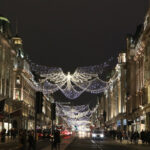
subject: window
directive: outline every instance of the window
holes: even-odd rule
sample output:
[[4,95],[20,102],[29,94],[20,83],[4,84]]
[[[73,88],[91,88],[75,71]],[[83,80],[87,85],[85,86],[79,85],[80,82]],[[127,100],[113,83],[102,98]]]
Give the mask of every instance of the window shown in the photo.
[[19,84],[20,86],[20,77],[18,75],[16,78],[16,84]]

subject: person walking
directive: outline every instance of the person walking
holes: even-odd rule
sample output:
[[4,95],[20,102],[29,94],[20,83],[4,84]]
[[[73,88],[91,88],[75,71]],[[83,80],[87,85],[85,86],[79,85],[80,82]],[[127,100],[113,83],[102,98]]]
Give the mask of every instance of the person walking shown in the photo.
[[31,130],[31,132],[29,132],[28,141],[29,145],[28,150],[35,150],[35,145],[34,134]]
[[145,138],[146,136],[144,131],[142,130],[140,134],[141,140],[142,140],[142,144],[146,143],[145,142]]
[[5,128],[4,128],[1,133],[1,142],[5,142],[6,130]]
[[54,139],[52,149],[53,150],[53,149],[60,150],[60,131],[59,130],[55,130],[54,133]]

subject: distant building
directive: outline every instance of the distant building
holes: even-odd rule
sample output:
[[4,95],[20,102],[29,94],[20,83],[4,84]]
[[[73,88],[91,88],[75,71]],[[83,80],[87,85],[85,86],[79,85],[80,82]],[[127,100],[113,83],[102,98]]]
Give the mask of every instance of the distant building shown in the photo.
[[122,129],[126,130],[127,126],[126,111],[126,53],[120,53],[118,57],[118,64],[116,65],[115,70],[112,71],[109,82],[110,82],[109,88],[105,90],[103,95],[102,95],[100,99],[100,103],[101,121],[104,126],[105,125],[106,128],[110,130],[115,130]]

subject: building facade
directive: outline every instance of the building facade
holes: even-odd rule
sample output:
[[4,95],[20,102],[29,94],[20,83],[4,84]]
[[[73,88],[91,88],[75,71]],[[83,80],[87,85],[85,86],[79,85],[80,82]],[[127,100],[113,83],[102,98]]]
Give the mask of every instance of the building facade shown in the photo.
[[12,81],[13,68],[14,60],[15,62],[16,52],[14,48],[13,49],[13,44],[11,40],[10,25],[10,23],[8,19],[2,16],[0,16],[0,101],[1,105],[0,114],[0,130],[2,130],[4,128],[8,129],[11,128],[10,113],[11,113],[13,108],[12,107],[13,89],[13,79]]
[[[10,28],[10,23],[8,19],[4,17],[0,16],[0,132],[4,127],[7,131],[11,129],[11,128],[31,130],[35,128],[35,110],[36,94],[37,90],[34,85],[33,83],[34,79],[34,76],[31,71],[30,66],[30,65],[23,49],[23,43],[22,39],[18,36],[12,36]],[[45,97],[44,95],[43,100],[42,113],[37,116],[38,119],[37,124],[41,128],[50,128],[51,124],[51,114],[50,105],[51,103],[50,98]]]
[[136,131],[140,132],[143,130],[150,130],[150,8],[146,15],[145,20],[143,25],[139,25],[135,34],[127,36],[127,48],[126,53],[120,53],[118,59],[118,63],[115,68],[112,72],[110,79],[110,85],[108,89],[106,89],[100,100],[100,108],[102,112],[106,112],[106,116],[105,125],[108,129],[113,130],[117,130]]
[[113,130],[122,129],[126,130],[127,123],[126,116],[126,54],[124,53],[120,53],[118,57],[118,62],[115,68],[116,69],[112,71],[111,75],[109,88],[105,90],[105,91],[100,100],[101,110],[101,114],[103,111],[104,122],[106,123],[104,123],[107,128],[108,129]]

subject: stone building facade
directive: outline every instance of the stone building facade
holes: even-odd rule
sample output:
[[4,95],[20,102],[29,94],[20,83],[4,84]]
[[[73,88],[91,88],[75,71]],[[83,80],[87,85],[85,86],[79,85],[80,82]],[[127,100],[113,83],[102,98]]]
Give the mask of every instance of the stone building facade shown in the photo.
[[139,25],[135,34],[127,36],[127,48],[126,53],[120,53],[118,59],[118,63],[115,69],[112,73],[110,80],[112,82],[109,88],[105,91],[100,100],[101,110],[106,112],[106,117],[105,126],[109,129],[115,129],[115,130],[119,129],[129,131],[136,131],[140,132],[143,130],[150,130],[150,8],[146,15],[145,20],[143,25]]
[[126,129],[127,124],[126,115],[126,54],[124,53],[120,53],[118,57],[118,62],[115,68],[116,69],[112,71],[110,80],[110,84],[109,88],[105,90],[104,94],[101,96],[100,101],[100,107],[103,120],[105,127],[106,127],[111,130],[124,129]]
[[[33,85],[33,81],[29,80],[34,78],[34,77],[31,71],[30,66],[30,65],[23,49],[23,44],[22,39],[18,36],[12,36],[10,28],[10,23],[8,19],[0,16],[0,107],[4,106],[4,108],[0,108],[0,132],[4,127],[7,131],[12,128],[23,129],[31,130],[30,129],[35,129],[35,108],[36,94],[37,90],[36,89]],[[50,120],[51,117],[50,108],[51,101],[46,97],[44,95],[43,101],[42,114],[38,114],[38,121],[37,123],[39,124],[40,128],[49,128],[51,123]]]
[[5,127],[7,129],[11,128],[10,117],[10,113],[11,113],[13,108],[12,107],[13,89],[13,79],[12,81],[13,68],[14,60],[15,62],[16,52],[14,48],[13,49],[13,44],[11,40],[10,25],[10,23],[8,19],[2,16],[0,16],[0,102],[2,105],[1,104],[0,119],[0,130]]

